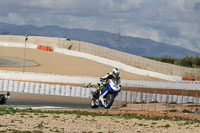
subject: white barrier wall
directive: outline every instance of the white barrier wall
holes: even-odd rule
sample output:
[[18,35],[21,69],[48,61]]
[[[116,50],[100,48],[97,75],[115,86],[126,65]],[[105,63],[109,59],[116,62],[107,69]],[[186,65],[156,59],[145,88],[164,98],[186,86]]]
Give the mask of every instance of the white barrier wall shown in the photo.
[[[172,76],[151,71],[147,70],[139,69],[129,65],[127,65],[123,63],[116,61],[101,57],[89,54],[76,51],[74,51],[57,47],[55,45],[54,49],[54,53],[55,52],[67,55],[79,57],[85,58],[91,60],[104,64],[114,67],[116,67],[125,71],[136,74],[148,76],[155,77],[171,81],[178,81],[182,80],[182,77],[180,76]],[[25,44],[17,43],[0,42],[0,46],[13,47],[25,47]],[[27,44],[26,46],[27,48],[31,48],[36,49],[37,47],[37,45],[33,44]]]
[[[19,47],[20,48],[25,47],[25,42],[24,44],[20,43],[16,43],[4,42],[0,42],[0,46],[9,47]],[[26,46],[26,48],[30,48],[35,49],[37,48],[37,45],[35,44],[31,44],[27,43]]]
[[[20,92],[38,94],[48,95],[67,96],[74,97],[87,98],[91,98],[91,92],[97,91],[96,90],[96,88],[86,88],[74,86],[64,85],[55,84],[51,84],[37,83],[20,81],[4,80],[0,80],[0,91],[10,91],[11,93],[11,99],[12,97],[12,92]],[[159,94],[151,93],[147,93],[131,91],[121,91],[117,97],[116,96],[116,100],[125,102],[142,103],[140,102],[149,103],[154,102],[173,103],[171,102],[178,103],[200,103],[200,98],[190,96],[174,95]]]
[[116,61],[101,57],[89,54],[76,51],[72,51],[70,50],[57,47],[54,47],[54,52],[55,52],[67,55],[73,56],[80,57],[96,61],[97,62],[108,65],[114,67],[116,67],[125,71],[136,74],[147,76],[155,77],[171,81],[178,81],[182,80],[182,77],[180,76],[172,76],[159,73],[150,71],[149,70],[145,70],[136,68],[129,65],[124,64],[120,62]]
[[[0,70],[0,77],[1,79],[18,80],[22,80],[26,81],[26,80],[38,82],[49,82],[68,83],[85,84],[89,82],[93,84],[95,84],[99,82],[99,77],[78,76],[67,76],[63,75],[47,74],[42,73],[26,72],[20,72],[10,71]],[[174,82],[158,81],[154,81],[136,80],[125,80],[123,79],[121,80],[122,86],[139,86],[157,88],[181,89],[194,90],[200,90],[200,82]]]

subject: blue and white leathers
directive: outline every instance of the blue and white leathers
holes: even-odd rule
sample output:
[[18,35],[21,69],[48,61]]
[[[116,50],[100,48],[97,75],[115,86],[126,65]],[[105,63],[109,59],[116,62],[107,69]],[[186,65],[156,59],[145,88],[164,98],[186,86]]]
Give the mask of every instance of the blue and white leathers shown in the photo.
[[100,105],[102,107],[106,108],[106,109],[110,108],[114,100],[114,99],[118,94],[121,90],[121,86],[119,81],[115,79],[110,79],[109,78],[108,83],[105,87],[100,90],[100,94],[99,99],[94,99],[96,98],[92,97],[93,98],[91,102],[91,106],[92,108],[96,108]]

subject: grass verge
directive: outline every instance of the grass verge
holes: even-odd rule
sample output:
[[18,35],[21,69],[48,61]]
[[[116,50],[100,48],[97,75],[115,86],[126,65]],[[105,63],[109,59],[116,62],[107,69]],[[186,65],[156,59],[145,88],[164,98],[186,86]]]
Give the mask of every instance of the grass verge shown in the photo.
[[128,119],[136,119],[143,120],[141,119],[148,120],[152,120],[157,121],[161,120],[178,121],[185,121],[185,125],[193,124],[196,123],[200,124],[200,120],[187,118],[179,117],[160,116],[147,115],[135,114],[117,114],[103,113],[97,112],[79,111],[73,111],[51,110],[34,110],[30,108],[31,109],[23,109],[23,110],[15,108],[9,107],[1,107],[0,110],[0,115],[11,114],[21,113],[22,114],[27,114],[31,113],[36,114],[65,114],[63,115],[72,114],[77,115],[77,117],[86,116],[90,115],[91,116],[93,117],[98,116],[108,116],[121,118]]

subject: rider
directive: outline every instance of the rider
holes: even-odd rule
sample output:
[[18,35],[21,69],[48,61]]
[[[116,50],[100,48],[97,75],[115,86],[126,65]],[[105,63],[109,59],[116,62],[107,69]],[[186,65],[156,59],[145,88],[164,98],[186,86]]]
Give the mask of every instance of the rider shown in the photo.
[[112,71],[112,72],[107,73],[105,76],[100,78],[101,83],[102,82],[98,87],[95,93],[96,97],[99,98],[99,93],[102,88],[108,84],[108,80],[111,79],[115,78],[116,79],[120,82],[120,77],[119,76],[120,72],[118,68],[114,68]]

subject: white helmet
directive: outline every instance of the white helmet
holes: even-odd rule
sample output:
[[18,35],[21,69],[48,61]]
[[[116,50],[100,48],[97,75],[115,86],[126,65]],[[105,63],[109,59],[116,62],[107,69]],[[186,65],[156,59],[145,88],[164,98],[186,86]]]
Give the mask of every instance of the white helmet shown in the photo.
[[112,72],[115,77],[119,77],[120,72],[118,68],[114,68],[112,71]]

